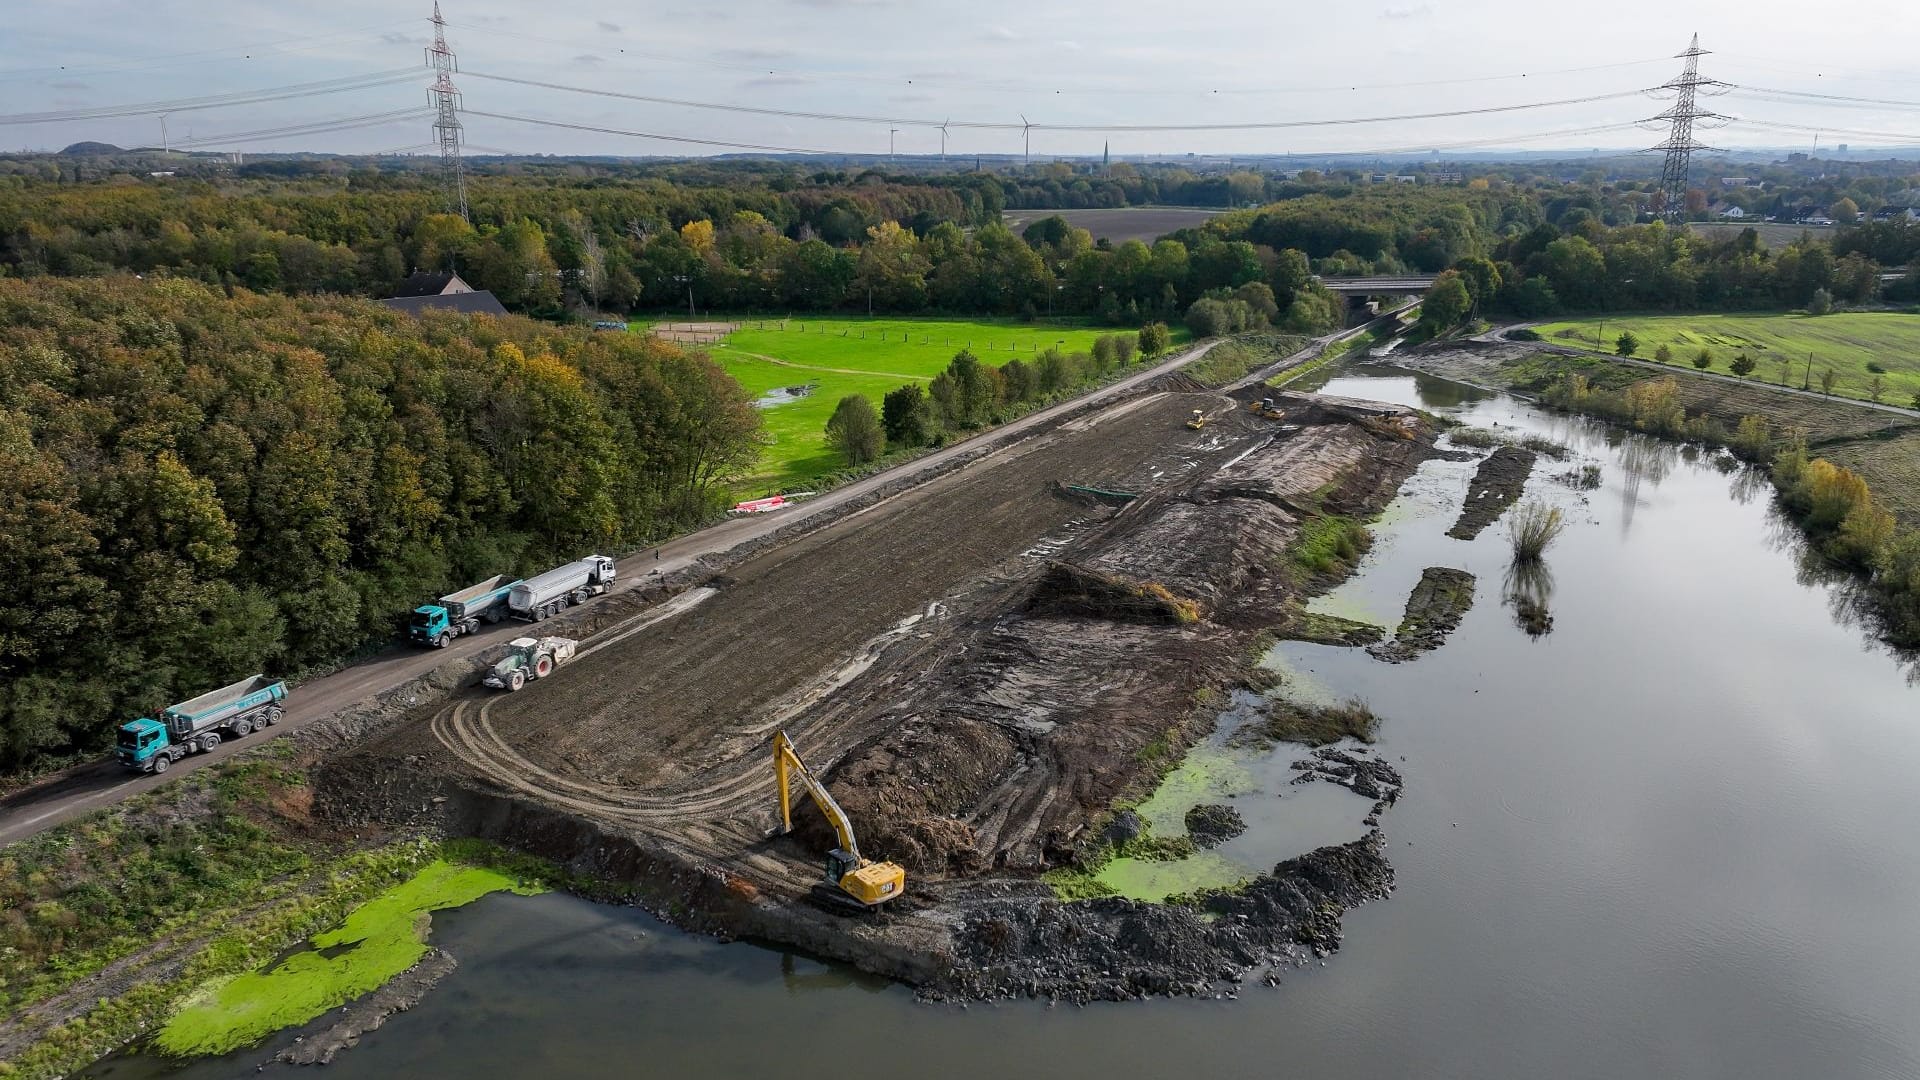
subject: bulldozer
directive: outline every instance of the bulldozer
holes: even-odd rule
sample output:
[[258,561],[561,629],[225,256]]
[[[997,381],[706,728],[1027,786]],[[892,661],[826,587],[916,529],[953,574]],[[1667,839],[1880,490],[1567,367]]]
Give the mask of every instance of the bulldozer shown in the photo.
[[814,885],[813,894],[828,905],[870,911],[904,892],[905,869],[891,862],[874,862],[861,856],[850,820],[825,787],[801,761],[789,736],[783,729],[777,733],[773,744],[774,764],[783,834],[792,832],[790,781],[796,776],[835,831],[838,844],[826,857],[824,881]]
[[573,659],[578,646],[577,640],[561,637],[521,637],[509,642],[507,655],[493,666],[483,680],[484,685],[513,692],[521,689],[529,680],[547,677],[561,664]]
[[1207,421],[1207,417],[1202,409],[1194,409],[1185,424],[1188,429],[1197,430],[1203,429]]
[[1266,419],[1277,420],[1284,420],[1286,415],[1283,410],[1277,407],[1272,397],[1263,397],[1256,402],[1250,403],[1249,408],[1256,416]]

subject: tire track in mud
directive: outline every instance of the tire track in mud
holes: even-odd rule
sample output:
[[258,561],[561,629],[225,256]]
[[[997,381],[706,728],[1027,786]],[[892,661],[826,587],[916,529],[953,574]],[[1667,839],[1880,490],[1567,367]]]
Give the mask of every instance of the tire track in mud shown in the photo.
[[[468,698],[438,710],[428,725],[435,739],[476,773],[542,799],[639,825],[710,816],[757,799],[770,802],[776,787],[761,751],[773,732],[873,667],[887,648],[917,630],[925,621],[943,616],[946,609],[936,601],[924,612],[909,616],[868,643],[853,658],[801,687],[770,714],[730,734],[728,742],[748,744],[726,758],[720,768],[703,770],[712,782],[696,788],[673,788],[649,794],[588,779],[565,776],[541,766],[520,753],[493,726],[490,712],[505,695],[496,695],[478,703]],[[581,652],[582,658],[693,606],[704,596],[626,628]],[[851,746],[837,748],[836,757]]]

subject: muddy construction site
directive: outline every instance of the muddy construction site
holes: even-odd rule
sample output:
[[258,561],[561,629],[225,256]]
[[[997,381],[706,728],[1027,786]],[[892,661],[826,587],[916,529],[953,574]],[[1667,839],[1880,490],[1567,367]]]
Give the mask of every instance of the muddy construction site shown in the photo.
[[[1212,725],[1229,692],[1260,684],[1253,660],[1316,579],[1292,560],[1292,544],[1323,515],[1371,516],[1432,448],[1433,432],[1419,415],[1397,407],[1284,394],[1284,422],[1254,416],[1241,401],[1170,387],[1085,415],[710,575],[608,602],[576,662],[512,695],[467,686],[341,751],[320,770],[319,809],[344,827],[418,826],[494,839],[556,861],[583,878],[616,884],[644,905],[691,929],[784,942],[916,984],[929,996],[971,998],[1016,994],[1077,999],[1203,992],[1255,970],[1335,947],[1341,910],[1391,889],[1378,834],[1288,861],[1239,890],[1166,905],[1107,898],[1063,904],[1039,875],[1093,856],[1112,843],[1110,808],[1147,792]],[[907,892],[880,912],[848,917],[811,899],[832,834],[802,794],[794,809],[795,834],[780,837],[770,742],[784,728],[853,820],[863,854],[906,867]],[[1209,415],[1199,431],[1184,424],[1196,407]]]

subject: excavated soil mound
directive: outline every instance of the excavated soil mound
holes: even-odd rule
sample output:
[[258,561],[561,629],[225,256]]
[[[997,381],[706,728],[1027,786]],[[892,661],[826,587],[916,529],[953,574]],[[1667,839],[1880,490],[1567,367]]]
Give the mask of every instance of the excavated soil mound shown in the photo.
[[1472,606],[1476,580],[1472,573],[1452,568],[1428,567],[1410,595],[1403,618],[1392,641],[1368,647],[1369,653],[1378,659],[1391,663],[1408,661],[1441,646]]
[[1470,484],[1469,491],[1458,519],[1446,535],[1457,539],[1472,540],[1483,530],[1499,518],[1521,493],[1535,463],[1536,455],[1531,451],[1512,446],[1502,446],[1481,462]]
[[1217,804],[1201,804],[1188,810],[1184,818],[1184,823],[1195,846],[1202,848],[1213,848],[1243,833],[1246,829],[1245,821],[1237,810],[1228,806]]
[[[1139,790],[1212,722],[1213,712],[1197,705],[1248,681],[1255,637],[1297,596],[1287,552],[1306,514],[1360,512],[1382,505],[1424,452],[1424,445],[1341,421],[1310,428],[1260,447],[1182,491],[1142,498],[1076,548],[1077,562],[1048,565],[1001,606],[985,605],[935,653],[916,655],[910,678],[879,668],[862,681],[874,688],[846,724],[867,728],[869,716],[886,715],[885,733],[849,752],[828,774],[829,787],[858,827],[863,846],[925,877],[967,876],[988,868],[1034,872],[1063,863],[1086,841],[1085,825],[1117,800]],[[1364,416],[1393,428],[1405,410],[1370,405]],[[824,843],[824,828],[804,825],[803,844]],[[1178,605],[1189,596],[1198,602],[1195,622]]]
[[1126,1000],[1161,994],[1205,995],[1224,982],[1237,982],[1248,972],[1265,966],[1268,981],[1277,981],[1279,971],[1339,948],[1340,918],[1347,908],[1390,894],[1395,874],[1383,855],[1384,840],[1377,830],[1352,843],[1326,847],[1283,863],[1239,889],[1202,895],[1190,903],[1153,904],[1113,898],[1071,903],[1025,900],[983,904],[971,911],[955,934],[956,972],[945,993],[956,998],[1026,996],[1075,1001]]
[[1063,562],[1053,562],[1035,584],[1028,600],[1027,611],[1032,614],[1081,616],[1153,625],[1178,625],[1196,622],[1199,616],[1197,606],[1191,601],[1179,599],[1160,584],[1136,582]]

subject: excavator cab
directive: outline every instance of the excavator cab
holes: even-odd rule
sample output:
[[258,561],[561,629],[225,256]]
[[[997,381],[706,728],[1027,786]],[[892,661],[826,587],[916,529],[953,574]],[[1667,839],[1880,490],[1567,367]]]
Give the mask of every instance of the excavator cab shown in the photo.
[[839,848],[828,853],[826,868],[826,881],[837,884],[839,890],[866,907],[871,907],[897,896],[904,886],[904,869],[890,862],[874,863]]
[[1199,409],[1193,409],[1186,423],[1186,427],[1193,430],[1199,430],[1203,429],[1206,423],[1206,416],[1203,410]]

